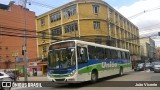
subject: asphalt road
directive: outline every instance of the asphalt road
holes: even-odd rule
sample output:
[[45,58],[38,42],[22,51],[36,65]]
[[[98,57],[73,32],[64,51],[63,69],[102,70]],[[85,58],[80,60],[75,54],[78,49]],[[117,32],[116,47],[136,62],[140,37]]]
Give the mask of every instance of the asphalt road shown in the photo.
[[[120,86],[122,85],[127,86],[128,84],[133,83],[135,84],[139,82],[137,81],[145,81],[143,82],[148,83],[150,81],[155,81],[153,82],[160,81],[160,73],[155,73],[151,71],[146,71],[134,72],[135,71],[127,73],[126,73],[122,76],[115,75],[113,76],[100,79],[99,81],[93,84],[89,82],[87,82],[76,84],[69,84],[71,85],[66,84],[56,85],[56,83],[54,87],[32,88],[14,88],[11,90],[17,90],[15,89],[20,90],[160,90],[160,87],[144,87],[146,86],[138,87],[128,87],[130,86],[126,87],[122,87]],[[118,86],[117,83],[122,84]],[[160,83],[155,83],[159,85]],[[108,85],[111,85],[109,88]],[[133,82],[134,81],[136,82]]]

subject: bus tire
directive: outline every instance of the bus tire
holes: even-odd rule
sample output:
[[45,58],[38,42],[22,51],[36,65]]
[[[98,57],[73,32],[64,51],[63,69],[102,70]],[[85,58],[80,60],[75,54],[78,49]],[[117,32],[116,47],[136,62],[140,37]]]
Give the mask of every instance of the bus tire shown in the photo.
[[123,74],[123,67],[120,67],[119,72],[119,76],[122,76]]
[[95,70],[93,70],[91,74],[91,82],[94,83],[98,80],[98,72]]

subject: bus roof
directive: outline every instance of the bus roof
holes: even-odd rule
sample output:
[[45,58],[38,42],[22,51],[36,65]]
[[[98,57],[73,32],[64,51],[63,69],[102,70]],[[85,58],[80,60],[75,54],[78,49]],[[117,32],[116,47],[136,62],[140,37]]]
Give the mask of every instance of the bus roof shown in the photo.
[[65,42],[74,41],[76,43],[82,43],[88,45],[93,45],[94,46],[107,48],[111,49],[124,51],[129,52],[129,50],[115,47],[104,45],[91,42],[84,41],[80,40],[65,40],[61,41],[52,43],[53,44],[62,43],[60,42]]

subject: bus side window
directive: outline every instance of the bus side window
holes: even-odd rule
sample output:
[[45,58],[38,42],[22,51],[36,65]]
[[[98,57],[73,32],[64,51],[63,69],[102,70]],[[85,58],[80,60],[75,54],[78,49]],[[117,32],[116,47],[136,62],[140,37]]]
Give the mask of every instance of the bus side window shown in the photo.
[[125,55],[123,51],[121,51],[121,59],[125,59]]
[[118,51],[118,59],[121,59],[121,53],[122,52]]
[[112,50],[111,53],[112,53],[111,56],[112,54],[112,59],[118,59],[118,54],[116,50]]
[[115,50],[115,57],[116,55],[115,59],[118,59],[118,52],[119,51]]
[[103,60],[104,58],[104,49],[99,47],[96,47],[96,51],[97,59]]
[[89,58],[90,59],[96,59],[96,56],[95,52],[96,48],[93,46],[88,46]]
[[107,60],[108,58],[108,52],[107,54],[108,50],[109,49],[105,49],[104,54],[104,60]]
[[129,53],[127,52],[125,52],[125,56],[128,61],[129,59]]
[[106,53],[107,59],[111,59],[111,50],[109,49],[104,50],[106,51]]
[[84,63],[88,61],[87,50],[87,48],[83,47],[77,47],[77,53],[78,59],[78,63]]
[[113,50],[110,51],[111,55],[111,56],[112,61],[115,57],[115,51]]

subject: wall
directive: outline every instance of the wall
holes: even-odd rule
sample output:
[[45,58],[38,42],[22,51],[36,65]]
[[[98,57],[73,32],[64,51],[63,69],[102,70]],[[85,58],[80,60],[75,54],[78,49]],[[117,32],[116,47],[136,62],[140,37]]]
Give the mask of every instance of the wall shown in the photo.
[[[35,13],[31,11],[27,10],[29,9],[24,10],[22,6],[16,5],[15,6],[14,4],[10,6],[9,10],[4,10],[0,9],[0,32],[3,34],[7,34],[5,35],[1,35],[0,38],[0,50],[1,62],[15,62],[15,56],[20,57],[18,58],[23,58],[22,52],[22,48],[23,42],[24,41],[23,37],[17,37],[17,35],[22,36],[23,36],[24,32],[24,16],[26,11],[26,26],[27,34],[30,34],[34,36],[36,35],[36,30],[35,17]],[[32,61],[35,61],[37,57],[37,45],[36,38],[27,38],[27,53],[28,59],[32,59]],[[12,67],[1,67],[4,68],[14,68]],[[7,35],[13,35],[11,36],[5,36]]]

